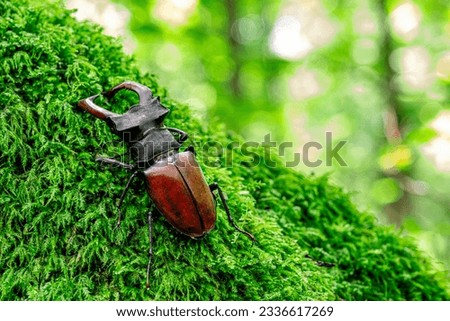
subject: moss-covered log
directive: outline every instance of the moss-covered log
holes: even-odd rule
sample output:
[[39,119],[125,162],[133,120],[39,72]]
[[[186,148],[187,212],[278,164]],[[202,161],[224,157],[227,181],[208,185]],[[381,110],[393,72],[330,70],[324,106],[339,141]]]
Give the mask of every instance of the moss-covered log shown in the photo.
[[[125,201],[125,216],[120,230],[114,230],[116,215],[115,205],[129,174],[118,169],[101,168],[95,161],[95,154],[113,156],[123,151],[105,124],[78,110],[75,103],[80,99],[101,92],[125,80],[134,80],[148,85],[171,111],[166,123],[194,135],[200,161],[205,165],[204,143],[214,141],[224,146],[240,139],[229,134],[220,126],[208,124],[192,117],[188,108],[169,99],[164,89],[159,87],[154,77],[140,73],[132,59],[123,53],[118,40],[103,35],[99,27],[87,22],[76,22],[60,2],[23,0],[0,1],[0,300],[62,300],[288,300],[449,300],[448,283],[445,275],[436,271],[424,254],[418,251],[413,241],[391,228],[377,224],[373,215],[358,211],[341,189],[330,185],[325,177],[308,177],[282,166],[249,166],[247,157],[235,152],[232,166],[227,165],[224,154],[216,159],[221,166],[204,166],[208,182],[218,181],[227,191],[230,207],[241,226],[255,234],[259,243],[253,246],[246,237],[234,232],[220,208],[217,227],[203,240],[195,241],[176,233],[160,215],[155,221],[155,256],[150,290],[144,289],[148,244],[146,213],[151,206],[142,184],[136,183]],[[117,102],[111,108],[122,113],[130,104]],[[124,95],[127,102],[134,98],[130,95]]]

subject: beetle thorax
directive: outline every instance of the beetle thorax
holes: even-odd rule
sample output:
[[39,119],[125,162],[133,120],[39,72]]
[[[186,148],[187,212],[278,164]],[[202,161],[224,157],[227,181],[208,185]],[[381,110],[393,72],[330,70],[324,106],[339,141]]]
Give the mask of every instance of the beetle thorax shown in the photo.
[[128,144],[129,152],[130,156],[136,164],[144,166],[148,166],[154,163],[156,158],[160,157],[162,155],[166,155],[172,151],[176,151],[180,148],[180,144],[176,141],[172,134],[166,129],[162,128],[153,128],[153,129],[146,131],[146,135],[137,141],[131,142]]

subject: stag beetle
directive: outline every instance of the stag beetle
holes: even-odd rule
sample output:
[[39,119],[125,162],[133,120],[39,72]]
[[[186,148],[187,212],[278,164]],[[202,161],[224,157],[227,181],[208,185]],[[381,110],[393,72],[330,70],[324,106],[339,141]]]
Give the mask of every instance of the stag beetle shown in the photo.
[[[97,118],[105,121],[112,131],[126,143],[133,163],[127,164],[112,158],[97,157],[96,161],[107,164],[124,168],[132,173],[119,200],[117,228],[120,224],[122,215],[120,208],[132,181],[137,175],[141,176],[146,184],[148,194],[157,209],[176,230],[194,239],[200,239],[213,229],[216,221],[216,210],[215,206],[216,196],[213,192],[217,192],[228,218],[229,223],[238,231],[242,233],[255,242],[254,236],[238,227],[232,217],[223,192],[219,185],[215,183],[208,185],[200,168],[196,161],[194,148],[190,146],[180,153],[181,144],[189,137],[186,133],[179,129],[164,127],[163,122],[169,111],[166,107],[162,106],[158,97],[153,97],[150,89],[143,85],[135,82],[127,81],[102,94],[108,99],[112,99],[116,93],[123,89],[130,90],[138,94],[140,103],[130,108],[125,114],[118,114],[107,110],[94,103],[100,94],[89,97],[78,102],[78,106]],[[147,214],[149,230],[149,257],[147,269],[147,289],[149,286],[149,276],[153,254],[152,211]]]

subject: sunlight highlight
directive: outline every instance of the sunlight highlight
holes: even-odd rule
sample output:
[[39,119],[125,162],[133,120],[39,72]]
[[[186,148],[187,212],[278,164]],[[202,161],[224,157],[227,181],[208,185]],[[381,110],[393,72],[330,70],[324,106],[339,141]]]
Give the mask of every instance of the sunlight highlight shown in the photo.
[[327,17],[327,13],[318,1],[308,0],[298,0],[296,1],[288,1],[286,5],[281,9],[280,14],[273,26],[269,39],[270,50],[278,56],[287,60],[298,60],[303,58],[316,48],[323,47],[333,40],[336,33],[337,25]]
[[431,125],[432,128],[436,130],[439,134],[440,135],[450,140],[450,111],[443,111],[434,119]]
[[425,146],[423,150],[426,156],[428,156],[434,163],[438,170],[445,172],[450,172],[450,111],[442,111],[433,121],[431,124],[431,128],[432,128],[436,131],[438,136],[431,141],[427,144]]
[[275,24],[270,37],[270,49],[280,57],[290,60],[294,60],[303,58],[312,50],[313,46],[309,40],[302,32],[300,21],[292,16],[281,16],[275,23]]
[[420,9],[414,4],[410,2],[405,2],[397,7],[390,15],[391,22],[393,29],[397,35],[407,41],[413,40],[418,34],[420,23],[422,16]]
[[159,19],[167,22],[174,26],[178,26],[183,25],[187,22],[189,18],[194,12],[198,4],[198,0],[158,0],[155,6],[153,13],[154,16]]
[[425,89],[431,86],[433,82],[435,77],[431,71],[431,59],[430,55],[428,51],[425,47],[419,46],[414,46],[412,47],[408,47],[403,49],[401,53],[400,68],[402,76],[406,83],[414,89],[421,90]]
[[96,23],[102,26],[105,34],[115,37],[122,37],[124,45],[123,48],[126,53],[130,54],[134,51],[136,44],[127,32],[127,25],[130,18],[130,12],[124,7],[120,5],[111,3],[107,0],[98,0],[94,2],[86,0],[66,0],[66,7],[69,9],[78,9],[73,15],[78,21],[88,20]]
[[126,32],[126,26],[130,17],[130,13],[125,7],[115,4],[113,4],[106,0],[98,0],[94,2],[86,0],[67,0],[66,5],[68,9],[77,9],[73,16],[80,21],[85,20],[89,20],[97,23],[104,27],[106,34],[113,36],[124,36]]
[[445,80],[450,80],[450,52],[446,52],[438,61],[436,67],[436,73],[438,78]]

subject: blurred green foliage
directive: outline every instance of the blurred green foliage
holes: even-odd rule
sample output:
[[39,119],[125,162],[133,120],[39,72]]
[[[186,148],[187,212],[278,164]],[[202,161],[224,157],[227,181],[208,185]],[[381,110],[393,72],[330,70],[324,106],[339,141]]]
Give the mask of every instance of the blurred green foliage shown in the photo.
[[[252,0],[200,1],[116,0],[131,12],[129,24],[136,46],[134,53],[143,69],[156,74],[177,100],[188,103],[200,116],[225,122],[228,128],[241,134],[249,140],[260,142],[269,131],[277,141],[294,141],[294,146],[285,157],[289,160],[308,141],[324,142],[326,130],[333,132],[334,139],[349,141],[341,153],[348,166],[306,168],[300,164],[299,169],[321,173],[333,171],[332,179],[354,192],[354,199],[362,207],[378,212],[381,221],[399,226],[406,232],[418,238],[423,250],[434,255],[449,268],[450,264],[450,207],[449,188],[450,138],[446,136],[447,145],[432,144],[441,135],[433,126],[433,121],[449,107],[450,14],[448,1],[352,0],[299,0],[263,1]],[[445,169],[436,159],[445,160]],[[324,158],[323,151],[316,156]]]

